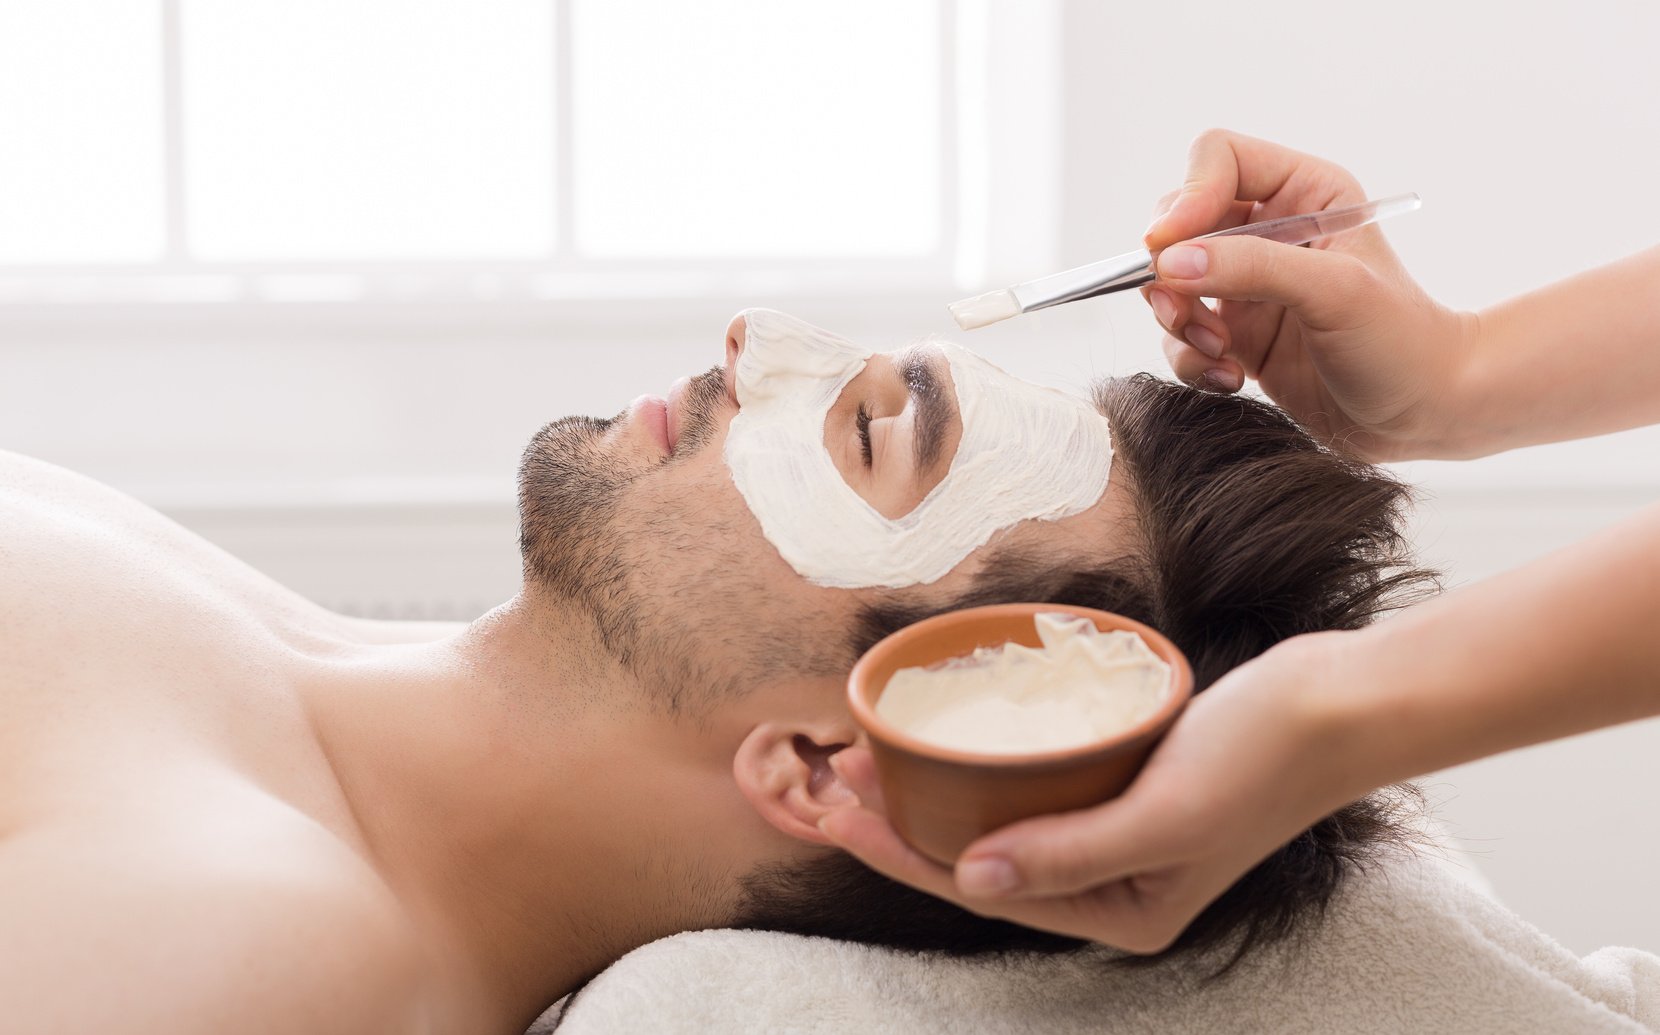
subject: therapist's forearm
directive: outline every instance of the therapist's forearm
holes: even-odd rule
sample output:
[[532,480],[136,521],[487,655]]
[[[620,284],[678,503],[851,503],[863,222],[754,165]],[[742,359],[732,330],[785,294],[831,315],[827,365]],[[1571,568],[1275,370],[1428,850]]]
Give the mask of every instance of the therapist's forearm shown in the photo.
[[1457,392],[1448,401],[1449,455],[1472,457],[1539,443],[1580,438],[1660,421],[1660,246],[1545,287],[1481,311],[1477,336]]
[[1451,592],[1362,631],[1345,635],[1334,670],[1341,679],[1320,702],[1334,790],[1347,801],[1377,787],[1499,752],[1660,713],[1660,507],[1651,507],[1624,523],[1527,566]]

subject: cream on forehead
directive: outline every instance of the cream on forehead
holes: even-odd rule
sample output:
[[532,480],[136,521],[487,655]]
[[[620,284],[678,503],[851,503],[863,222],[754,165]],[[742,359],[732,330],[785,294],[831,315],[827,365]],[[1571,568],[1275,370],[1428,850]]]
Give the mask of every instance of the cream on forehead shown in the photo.
[[1105,491],[1112,452],[1107,420],[1083,400],[1016,379],[958,346],[945,345],[964,432],[945,478],[910,512],[896,519],[883,516],[844,480],[824,444],[826,418],[846,385],[858,375],[873,352],[774,310],[746,309],[746,340],[735,371],[740,410],[730,424],[724,455],[734,481],[769,542],[798,573],[816,584],[838,588],[897,587],[931,582],[943,576],[999,530],[1026,519],[1056,520],[1089,509]]

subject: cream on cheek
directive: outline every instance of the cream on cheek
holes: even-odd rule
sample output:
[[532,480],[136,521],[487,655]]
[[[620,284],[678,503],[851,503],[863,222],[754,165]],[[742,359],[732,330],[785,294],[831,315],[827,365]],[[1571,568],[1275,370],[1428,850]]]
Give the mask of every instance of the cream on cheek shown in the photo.
[[1017,380],[956,345],[944,345],[961,418],[962,437],[946,475],[912,511],[896,518],[885,517],[845,482],[824,444],[825,420],[844,388],[862,371],[873,352],[774,310],[746,310],[746,346],[737,363],[736,388],[741,409],[730,425],[723,454],[734,482],[768,540],[797,573],[819,585],[842,588],[899,587],[936,581],[999,530],[1025,519],[1057,519],[1086,510],[1104,493],[1112,455],[1107,421],[1083,400]]

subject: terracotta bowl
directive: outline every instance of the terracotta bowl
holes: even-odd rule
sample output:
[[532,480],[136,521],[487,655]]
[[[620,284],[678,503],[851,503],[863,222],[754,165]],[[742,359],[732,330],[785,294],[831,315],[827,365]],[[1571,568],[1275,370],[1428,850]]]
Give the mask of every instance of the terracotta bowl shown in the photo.
[[[1131,781],[1192,694],[1193,676],[1185,656],[1164,636],[1143,624],[1109,612],[1064,605],[1022,603],[994,605],[951,612],[913,624],[881,640],[862,656],[850,674],[848,688],[850,713],[867,733],[890,823],[909,844],[932,859],[950,866],[966,846],[986,833],[1024,818],[1085,808],[1119,795]],[[892,674],[902,668],[928,665],[1012,641],[1041,648],[1033,615],[1056,612],[1089,618],[1101,631],[1133,631],[1171,667],[1172,690],[1155,712],[1140,723],[1107,739],[1068,749],[1018,755],[975,753],[930,744],[900,731],[877,714],[875,706]]]

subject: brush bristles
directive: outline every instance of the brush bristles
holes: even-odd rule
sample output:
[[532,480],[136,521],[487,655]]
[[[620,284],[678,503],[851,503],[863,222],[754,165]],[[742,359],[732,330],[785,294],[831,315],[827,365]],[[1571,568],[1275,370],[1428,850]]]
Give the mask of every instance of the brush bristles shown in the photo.
[[1013,293],[1008,289],[1001,289],[949,304],[949,309],[954,319],[962,330],[971,330],[1007,319],[1020,313],[1020,307]]

